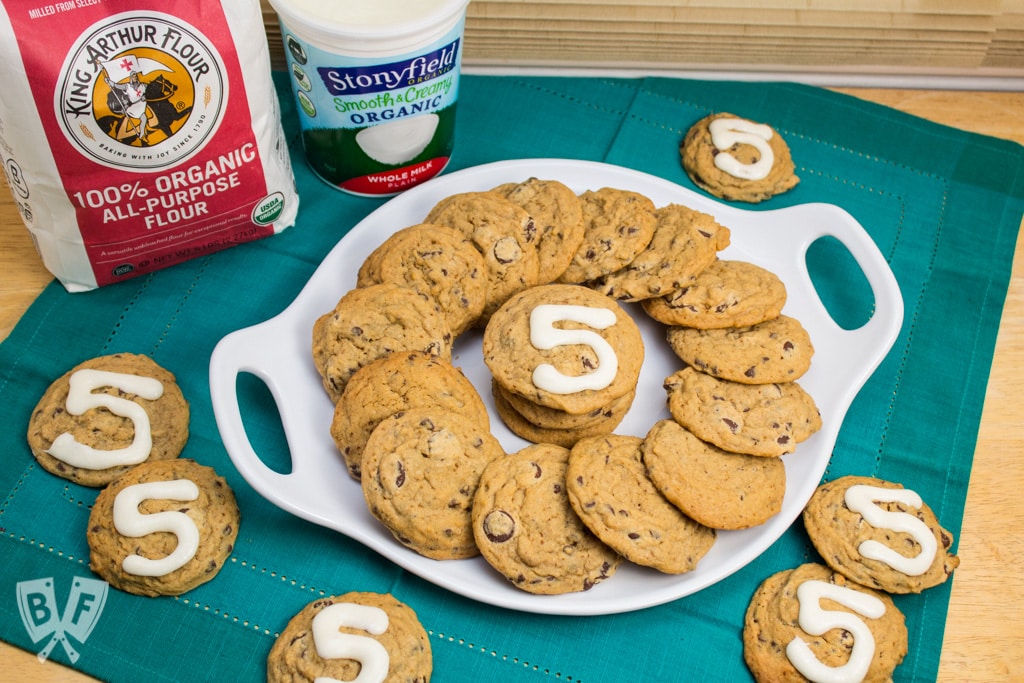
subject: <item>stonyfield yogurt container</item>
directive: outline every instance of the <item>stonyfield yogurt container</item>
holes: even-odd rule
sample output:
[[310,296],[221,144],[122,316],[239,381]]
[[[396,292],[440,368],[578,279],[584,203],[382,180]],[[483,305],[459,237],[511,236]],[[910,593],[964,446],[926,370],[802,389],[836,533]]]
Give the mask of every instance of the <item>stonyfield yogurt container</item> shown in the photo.
[[445,169],[453,150],[463,31],[468,0],[270,0],[280,20],[293,91],[296,98],[305,153],[314,172],[329,184],[351,193],[374,196],[392,195],[428,180]]

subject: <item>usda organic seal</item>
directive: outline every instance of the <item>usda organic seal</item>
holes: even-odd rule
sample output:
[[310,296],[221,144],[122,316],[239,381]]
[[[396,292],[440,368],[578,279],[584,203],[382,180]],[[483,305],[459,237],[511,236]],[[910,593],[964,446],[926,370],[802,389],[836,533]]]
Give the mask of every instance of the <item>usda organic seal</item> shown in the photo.
[[271,224],[279,218],[283,212],[285,204],[285,199],[283,193],[279,192],[275,192],[257,203],[252,212],[252,221],[256,224],[262,226]]

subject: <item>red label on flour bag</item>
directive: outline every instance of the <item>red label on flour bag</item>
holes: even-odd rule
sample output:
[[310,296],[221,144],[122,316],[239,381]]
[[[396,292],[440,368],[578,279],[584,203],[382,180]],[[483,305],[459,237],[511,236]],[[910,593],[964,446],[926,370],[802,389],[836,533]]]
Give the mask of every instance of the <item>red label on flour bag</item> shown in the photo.
[[0,153],[17,203],[47,267],[72,291],[89,289],[155,270],[236,244],[272,235],[293,224],[298,203],[269,69],[269,59],[259,3],[248,1],[219,4],[195,0],[154,6],[141,0],[78,0],[49,4],[4,0],[0,26],[4,55],[0,68],[7,90],[0,113]]

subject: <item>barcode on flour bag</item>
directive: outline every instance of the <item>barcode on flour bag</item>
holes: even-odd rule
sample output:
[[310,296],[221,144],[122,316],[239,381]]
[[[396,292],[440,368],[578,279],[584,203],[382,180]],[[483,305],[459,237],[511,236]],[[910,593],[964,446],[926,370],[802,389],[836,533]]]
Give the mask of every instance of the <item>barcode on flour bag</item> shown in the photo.
[[273,85],[261,11],[257,0],[192,0],[158,3],[140,0],[3,0],[0,15],[0,153],[11,191],[45,265],[71,292],[94,289],[241,243],[272,235],[294,224],[298,200]]

